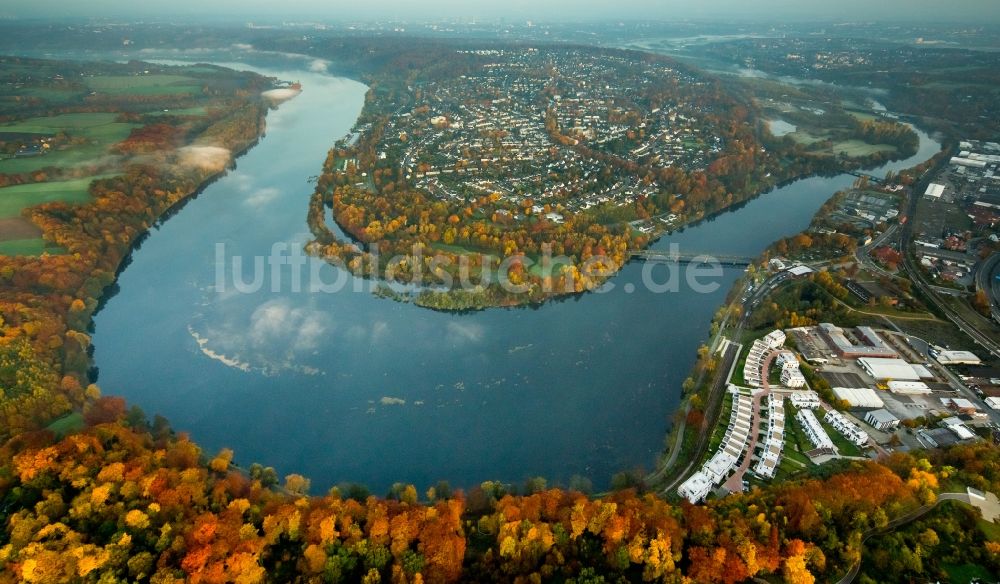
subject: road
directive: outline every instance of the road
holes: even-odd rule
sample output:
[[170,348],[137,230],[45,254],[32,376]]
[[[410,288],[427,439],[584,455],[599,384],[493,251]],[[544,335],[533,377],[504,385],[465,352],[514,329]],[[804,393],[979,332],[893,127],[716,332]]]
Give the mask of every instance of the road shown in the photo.
[[873,260],[869,254],[873,250],[889,242],[898,229],[898,224],[893,224],[869,244],[856,249],[855,254],[857,262],[868,270],[886,277],[892,278],[894,275],[881,267]]
[[984,260],[980,262],[976,269],[976,284],[977,290],[984,290],[988,295],[990,300],[992,316],[994,320],[1000,321],[1000,281],[996,277],[998,265],[1000,262],[1000,253],[995,253]]

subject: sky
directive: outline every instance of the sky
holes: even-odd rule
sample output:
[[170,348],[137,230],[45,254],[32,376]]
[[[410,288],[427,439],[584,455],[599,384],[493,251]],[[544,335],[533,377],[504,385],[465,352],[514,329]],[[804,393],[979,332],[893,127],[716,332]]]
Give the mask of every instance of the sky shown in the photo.
[[728,19],[751,19],[760,21],[865,20],[942,22],[1000,23],[1000,9],[996,0],[605,0],[367,0],[361,3],[342,0],[95,0],[1,0],[0,18],[74,17],[78,16],[115,17],[223,16],[242,21],[254,16],[332,20],[379,19],[435,20],[445,18],[470,18],[554,21],[606,19],[623,20]]

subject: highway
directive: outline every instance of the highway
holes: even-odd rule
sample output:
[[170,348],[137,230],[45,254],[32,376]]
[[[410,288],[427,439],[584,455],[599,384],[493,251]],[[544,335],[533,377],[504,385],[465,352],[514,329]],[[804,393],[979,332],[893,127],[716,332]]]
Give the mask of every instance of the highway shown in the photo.
[[977,290],[984,290],[988,295],[990,300],[992,317],[995,321],[1000,321],[1000,280],[997,279],[998,265],[1000,265],[1000,253],[995,253],[979,263],[976,270],[976,286]]

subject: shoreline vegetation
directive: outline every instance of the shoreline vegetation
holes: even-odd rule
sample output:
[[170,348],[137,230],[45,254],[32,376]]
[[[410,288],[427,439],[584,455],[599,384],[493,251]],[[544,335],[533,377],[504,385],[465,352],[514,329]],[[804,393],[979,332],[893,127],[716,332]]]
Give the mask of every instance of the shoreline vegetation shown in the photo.
[[[86,84],[109,88],[85,98],[71,81],[23,107],[17,116],[8,114],[5,138],[16,145],[38,139],[55,144],[61,134],[53,141],[30,134],[17,134],[13,119],[46,122],[54,111],[68,117],[66,129],[52,128],[69,136],[64,147],[57,145],[39,158],[38,171],[0,174],[0,185],[46,185],[70,176],[87,183],[83,196],[69,203],[58,199],[38,205],[28,198],[19,220],[36,225],[46,249],[39,255],[0,256],[0,347],[5,355],[18,355],[19,378],[8,387],[7,375],[1,376],[5,387],[0,415],[0,438],[29,432],[70,411],[88,408],[100,393],[91,382],[90,335],[93,314],[113,291],[116,277],[151,226],[163,221],[226,172],[238,156],[252,148],[263,134],[265,113],[272,104],[260,94],[276,86],[274,81],[255,74],[217,68],[165,67],[136,62],[121,65],[1,58],[0,66],[15,75],[33,68],[59,80],[83,75]],[[127,125],[121,141],[105,146],[113,153],[90,164],[62,167],[59,162],[77,148],[89,148],[87,127],[95,116]]]

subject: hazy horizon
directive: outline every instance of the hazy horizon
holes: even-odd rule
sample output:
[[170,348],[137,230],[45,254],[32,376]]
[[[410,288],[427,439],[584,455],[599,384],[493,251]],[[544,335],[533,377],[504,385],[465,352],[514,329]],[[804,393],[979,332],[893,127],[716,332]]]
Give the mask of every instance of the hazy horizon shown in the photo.
[[209,3],[193,0],[136,3],[132,0],[100,0],[84,3],[72,0],[9,0],[0,11],[0,18],[141,18],[198,17],[244,21],[253,18],[307,18],[331,21],[374,19],[396,19],[422,21],[455,18],[511,19],[567,22],[604,19],[625,21],[682,19],[747,20],[785,22],[800,21],[861,21],[936,22],[990,24],[1000,23],[1000,11],[993,0],[960,0],[950,3],[928,0],[885,0],[875,3],[865,0],[841,0],[835,3],[804,2],[800,0],[758,0],[750,4],[742,0],[710,0],[694,5],[684,0],[620,0],[614,3],[562,0],[543,2],[524,0],[508,0],[504,2],[482,2],[454,0],[428,0],[418,5],[402,0],[374,0],[360,5],[340,6],[319,0],[304,0],[291,5],[262,0],[215,0]]

